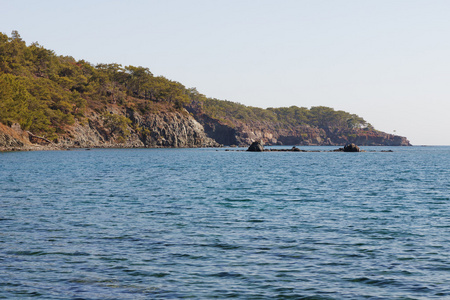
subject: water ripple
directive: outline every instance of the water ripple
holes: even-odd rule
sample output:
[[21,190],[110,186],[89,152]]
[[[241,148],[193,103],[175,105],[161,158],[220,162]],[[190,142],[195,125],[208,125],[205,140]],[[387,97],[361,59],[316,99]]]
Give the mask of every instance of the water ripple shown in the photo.
[[0,298],[85,299],[173,299],[186,298],[203,299],[226,298],[249,299],[444,299],[450,297],[450,199],[447,191],[450,186],[450,147],[410,147],[393,149],[392,153],[364,153],[358,156],[341,153],[265,153],[258,155],[245,152],[230,152],[205,149],[159,149],[13,153],[1,154],[0,188]]

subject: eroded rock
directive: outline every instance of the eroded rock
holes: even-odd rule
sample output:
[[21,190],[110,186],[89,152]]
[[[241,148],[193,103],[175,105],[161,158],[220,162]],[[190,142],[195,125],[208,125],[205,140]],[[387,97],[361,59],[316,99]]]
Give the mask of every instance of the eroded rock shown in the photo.
[[264,148],[261,142],[260,141],[256,141],[252,143],[247,150],[247,151],[256,152],[260,152],[264,151]]
[[346,144],[343,149],[345,149],[342,151],[347,152],[361,152],[361,150],[356,144],[352,143],[350,144]]

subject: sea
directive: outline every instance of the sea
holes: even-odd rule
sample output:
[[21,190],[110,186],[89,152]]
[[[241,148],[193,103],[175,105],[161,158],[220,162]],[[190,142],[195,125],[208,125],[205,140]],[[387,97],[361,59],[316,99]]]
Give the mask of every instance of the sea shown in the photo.
[[311,299],[450,299],[450,146],[413,147],[361,147],[368,152],[354,153],[327,152],[337,147],[298,147],[319,152],[246,152],[244,148],[168,149],[85,149],[66,151],[0,152],[0,299]]

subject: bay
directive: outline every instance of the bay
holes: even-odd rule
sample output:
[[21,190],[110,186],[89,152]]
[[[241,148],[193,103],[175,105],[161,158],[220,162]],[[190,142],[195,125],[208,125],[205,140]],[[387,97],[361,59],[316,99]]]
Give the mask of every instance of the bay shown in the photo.
[[[450,299],[450,147],[437,147],[362,147],[376,152],[354,153],[312,152],[275,152],[253,153],[220,149],[107,149],[0,153],[0,298],[85,299],[212,299],[216,298],[263,299]],[[308,150],[330,150],[337,147],[299,147]]]

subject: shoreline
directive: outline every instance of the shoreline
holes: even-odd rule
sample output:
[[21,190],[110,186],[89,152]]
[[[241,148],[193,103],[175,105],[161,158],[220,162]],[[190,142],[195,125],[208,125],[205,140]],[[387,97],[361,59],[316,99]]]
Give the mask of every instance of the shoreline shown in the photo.
[[[42,151],[80,151],[101,150],[112,149],[110,150],[143,149],[215,149],[216,151],[235,152],[252,152],[245,148],[249,147],[234,147],[230,146],[212,147],[117,147],[113,146],[109,147],[102,147],[98,146],[88,147],[59,147],[51,146],[51,147],[39,145],[33,145],[35,146],[17,147],[0,147],[0,153],[7,152],[19,152]],[[267,146],[270,147],[292,147],[290,148],[284,148],[278,149],[270,148],[266,148],[262,151],[257,152],[298,152],[303,153],[326,152],[345,152],[340,148],[329,150],[315,150],[301,149],[296,146],[287,145],[285,146]],[[392,150],[362,150],[358,152],[395,152]],[[415,146],[362,146],[365,147],[393,147],[398,148],[411,147]],[[302,147],[334,147],[327,145],[309,145],[307,146],[299,146]],[[242,149],[235,149],[240,148]]]

